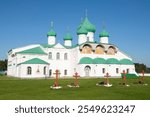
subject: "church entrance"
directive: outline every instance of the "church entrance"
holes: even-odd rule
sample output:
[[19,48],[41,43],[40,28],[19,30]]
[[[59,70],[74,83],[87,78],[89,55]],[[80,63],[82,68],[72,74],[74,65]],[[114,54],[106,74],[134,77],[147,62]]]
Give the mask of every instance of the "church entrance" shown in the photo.
[[86,77],[90,76],[91,67],[89,66],[85,66],[84,70],[85,72],[85,76],[88,76]]

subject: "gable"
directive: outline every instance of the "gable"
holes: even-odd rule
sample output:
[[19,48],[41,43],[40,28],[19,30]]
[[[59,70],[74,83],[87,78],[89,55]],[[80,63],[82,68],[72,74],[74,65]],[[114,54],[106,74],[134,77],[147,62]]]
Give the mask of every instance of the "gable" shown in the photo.
[[52,48],[60,48],[64,49],[66,48],[59,43],[58,43]]

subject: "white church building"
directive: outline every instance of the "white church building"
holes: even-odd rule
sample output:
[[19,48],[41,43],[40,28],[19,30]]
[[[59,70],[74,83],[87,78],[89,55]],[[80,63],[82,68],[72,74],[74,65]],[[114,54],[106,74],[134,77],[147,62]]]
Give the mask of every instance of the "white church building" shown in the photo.
[[54,73],[57,68],[60,73],[60,77],[72,77],[75,72],[78,72],[81,77],[102,77],[108,72],[111,76],[116,77],[120,77],[123,70],[130,74],[136,74],[134,64],[131,57],[126,54],[119,49],[116,45],[109,43],[109,35],[104,28],[101,33],[100,31],[99,37],[99,41],[97,43],[94,39],[94,34],[96,30],[95,26],[89,21],[86,16],[77,29],[78,41],[76,45],[72,43],[72,37],[69,32],[64,36],[64,44],[57,43],[57,35],[52,25],[50,30],[47,34],[48,44],[37,44],[29,45],[15,49],[11,49],[8,53],[8,62],[7,75],[10,76],[24,78],[32,78],[41,77],[46,78],[54,77]]

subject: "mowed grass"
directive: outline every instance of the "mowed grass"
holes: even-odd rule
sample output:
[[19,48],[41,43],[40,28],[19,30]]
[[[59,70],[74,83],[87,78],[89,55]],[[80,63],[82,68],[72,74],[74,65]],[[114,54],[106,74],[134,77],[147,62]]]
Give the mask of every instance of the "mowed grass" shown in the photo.
[[72,79],[59,79],[59,83],[64,88],[57,90],[51,89],[50,86],[54,84],[54,79],[24,79],[12,78],[5,76],[0,76],[0,99],[3,100],[149,100],[150,98],[150,77],[145,77],[145,81],[148,85],[146,86],[138,84],[133,84],[139,80],[137,79],[127,79],[127,81],[130,86],[130,87],[123,86],[118,84],[122,82],[122,79],[113,78],[109,80],[113,85],[112,87],[108,87],[96,86],[96,83],[103,81],[103,78],[99,78],[95,79],[96,78],[86,79],[79,79],[79,83],[80,87],[78,88],[70,88],[66,86],[71,83],[75,81],[71,78]]

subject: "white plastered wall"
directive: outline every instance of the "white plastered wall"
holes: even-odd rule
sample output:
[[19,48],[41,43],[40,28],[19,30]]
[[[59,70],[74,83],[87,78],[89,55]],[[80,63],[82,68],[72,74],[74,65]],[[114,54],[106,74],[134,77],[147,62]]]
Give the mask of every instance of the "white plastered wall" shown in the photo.
[[[48,74],[49,65],[45,64],[20,64],[22,65],[18,65],[17,68],[17,75],[18,73],[17,77],[26,78],[34,78],[38,77],[39,79],[39,77],[44,78],[46,78]],[[30,75],[27,74],[27,67],[31,67],[32,69],[32,74]],[[44,74],[44,67],[46,67],[46,74]]]
[[87,35],[83,34],[79,34],[81,35],[78,35],[78,44],[81,44],[86,42],[87,40]]
[[65,46],[72,46],[72,41],[70,40],[65,40],[64,43]]
[[88,32],[87,37],[88,38],[90,39],[87,41],[94,42],[94,33],[92,32]]
[[107,44],[109,43],[108,38],[109,37],[100,37],[100,43],[104,43]]
[[56,42],[56,37],[54,36],[48,36],[48,44],[51,45],[55,44]]

